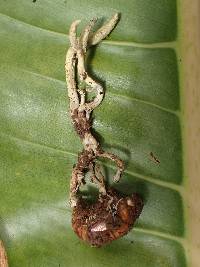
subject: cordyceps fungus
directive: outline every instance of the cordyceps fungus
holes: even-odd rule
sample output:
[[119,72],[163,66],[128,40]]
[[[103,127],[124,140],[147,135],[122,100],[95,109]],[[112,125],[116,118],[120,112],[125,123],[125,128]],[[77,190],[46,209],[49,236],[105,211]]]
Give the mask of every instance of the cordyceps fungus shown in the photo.
[[[106,158],[116,163],[117,167],[117,171],[113,178],[114,182],[118,182],[124,170],[124,162],[117,156],[102,149],[100,144],[93,135],[91,129],[92,125],[91,114],[94,109],[102,102],[104,95],[104,88],[90,77],[87,72],[85,66],[85,60],[87,49],[91,46],[98,44],[102,40],[112,31],[119,19],[119,14],[117,13],[95,33],[91,31],[97,19],[93,18],[78,37],[76,33],[77,25],[81,22],[77,20],[72,23],[69,31],[70,47],[67,52],[65,66],[68,95],[70,102],[70,113],[75,130],[81,139],[84,147],[78,157],[78,161],[73,169],[70,184],[70,204],[73,209],[72,218],[72,226],[76,234],[83,240],[94,246],[99,247],[112,241],[128,233],[135,221],[139,216],[143,207],[143,202],[139,195],[133,194],[130,196],[123,197],[114,189],[106,187],[104,177],[101,171],[100,165],[96,161],[100,158]],[[80,186],[86,183],[85,178],[85,173],[89,173],[91,181],[97,184],[99,191],[99,196],[95,203],[89,203],[78,194]],[[87,92],[95,91],[96,95],[91,101],[87,101]]]

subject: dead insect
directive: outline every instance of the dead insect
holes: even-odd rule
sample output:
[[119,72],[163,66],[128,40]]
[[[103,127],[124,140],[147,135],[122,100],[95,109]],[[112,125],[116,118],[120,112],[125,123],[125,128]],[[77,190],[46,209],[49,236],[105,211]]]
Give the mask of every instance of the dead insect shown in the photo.
[[151,159],[156,163],[159,164],[160,162],[160,160],[152,153],[154,152],[150,152]]
[[106,196],[100,196],[96,203],[90,204],[87,201],[80,198],[78,202],[76,207],[73,208],[72,221],[72,227],[75,232],[80,238],[88,243],[93,246],[100,247],[113,241],[121,237],[129,232],[132,228],[136,220],[139,216],[142,210],[143,206],[143,202],[138,194],[133,194],[130,196],[122,197],[118,192],[113,189],[108,189]]

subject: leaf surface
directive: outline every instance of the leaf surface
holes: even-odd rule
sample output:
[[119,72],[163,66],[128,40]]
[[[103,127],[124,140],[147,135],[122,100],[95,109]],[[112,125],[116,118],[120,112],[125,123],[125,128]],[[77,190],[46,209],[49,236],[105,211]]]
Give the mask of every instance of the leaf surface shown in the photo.
[[[177,8],[175,0],[105,1],[49,1],[1,0],[0,5],[0,57],[1,61],[0,72],[0,145],[1,149],[0,172],[0,233],[8,252],[10,266],[82,266],[99,266],[178,267],[185,267],[185,226],[184,219],[182,145],[180,118],[181,114],[178,57],[175,49],[177,42]],[[126,171],[120,182],[115,187],[123,193],[139,192],[145,201],[144,209],[135,228],[127,236],[101,249],[91,248],[79,241],[71,229],[71,211],[67,203],[70,175],[78,153],[83,147],[74,131],[69,117],[64,68],[65,54],[68,47],[68,31],[70,23],[75,19],[82,19],[81,27],[93,16],[102,17],[101,23],[117,11],[121,11],[121,20],[107,40],[89,52],[87,60],[88,71],[107,88],[104,101],[94,113],[94,127],[105,149],[120,155],[126,161]],[[109,161],[103,161],[110,183],[115,168]],[[159,160],[161,164],[156,164],[150,156],[151,151]]]

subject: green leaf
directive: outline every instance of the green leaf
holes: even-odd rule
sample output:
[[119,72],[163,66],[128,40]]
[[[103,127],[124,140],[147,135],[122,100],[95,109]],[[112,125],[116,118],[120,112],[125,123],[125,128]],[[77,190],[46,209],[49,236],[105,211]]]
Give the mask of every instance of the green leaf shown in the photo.
[[[180,122],[181,113],[179,75],[177,49],[177,8],[175,0],[81,1],[53,1],[1,0],[0,5],[0,57],[1,61],[0,72],[0,147],[1,154],[0,167],[0,234],[8,253],[10,266],[61,266],[80,267],[93,266],[182,267],[186,266],[185,251],[185,231],[183,189],[182,137]],[[87,59],[88,71],[107,88],[104,101],[94,113],[94,127],[105,149],[119,154],[126,161],[126,170],[122,180],[114,187],[125,193],[139,192],[145,201],[144,209],[134,229],[126,236],[101,249],[91,248],[79,240],[71,229],[71,211],[67,203],[68,197],[70,175],[78,153],[82,148],[81,142],[73,129],[68,112],[68,102],[66,91],[64,64],[68,43],[67,33],[71,22],[75,19],[82,19],[81,29],[92,16],[103,18],[100,23],[117,11],[121,12],[121,20],[108,39],[90,51]],[[108,161],[103,161],[110,181],[115,167]],[[150,155],[151,151],[159,160],[160,164],[155,163]]]

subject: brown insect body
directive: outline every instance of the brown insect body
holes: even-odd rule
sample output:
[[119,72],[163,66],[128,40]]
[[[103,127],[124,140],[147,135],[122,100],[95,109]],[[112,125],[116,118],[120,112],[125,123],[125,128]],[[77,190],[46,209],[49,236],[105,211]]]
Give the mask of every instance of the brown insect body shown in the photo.
[[96,203],[90,204],[87,201],[80,198],[76,206],[73,210],[72,221],[72,226],[74,231],[80,238],[88,243],[93,246],[100,247],[113,241],[121,237],[129,232],[132,228],[136,220],[139,216],[142,210],[143,206],[143,202],[138,194],[133,194],[127,197],[121,197],[118,192],[113,189],[107,190],[107,195],[99,197]]

